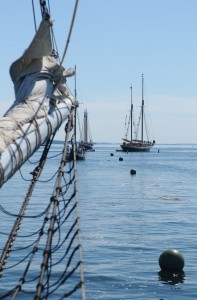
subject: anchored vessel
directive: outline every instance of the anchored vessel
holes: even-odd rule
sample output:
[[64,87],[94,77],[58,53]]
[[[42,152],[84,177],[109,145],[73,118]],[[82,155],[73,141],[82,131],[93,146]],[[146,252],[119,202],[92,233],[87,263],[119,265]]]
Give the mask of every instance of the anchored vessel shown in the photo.
[[79,145],[85,149],[85,151],[95,151],[94,146],[94,144],[91,137],[90,130],[89,122],[88,118],[88,115],[87,108],[84,112],[83,125],[83,134],[81,134],[81,140],[79,144]]
[[[131,88],[131,104],[130,113],[127,130],[126,137],[122,138],[123,142],[120,146],[124,152],[141,152],[148,151],[152,148],[155,143],[155,141],[150,141],[146,136],[146,140],[145,137],[145,128],[147,128],[146,123],[145,125],[146,119],[145,120],[144,101],[144,77],[142,73],[142,99],[140,115],[138,124],[137,125],[137,129],[135,133],[135,137],[133,138],[134,133],[133,130],[133,126],[134,122],[133,117],[133,113],[132,92],[132,85]],[[127,137],[127,135],[129,131],[129,124],[130,126],[130,141]],[[138,139],[138,131],[140,131],[140,135]]]

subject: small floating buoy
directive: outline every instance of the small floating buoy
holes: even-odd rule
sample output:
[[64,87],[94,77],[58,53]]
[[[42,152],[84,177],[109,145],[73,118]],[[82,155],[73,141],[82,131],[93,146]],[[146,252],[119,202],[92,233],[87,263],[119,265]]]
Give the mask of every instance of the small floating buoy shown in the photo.
[[136,170],[135,169],[131,169],[130,173],[131,175],[135,175],[136,174]]
[[158,154],[160,152],[159,148],[158,150]]
[[119,161],[123,161],[123,158],[121,157],[119,157]]
[[184,258],[183,256],[178,250],[174,249],[168,249],[161,254],[159,258],[159,263],[161,270],[170,271],[182,271],[184,266]]
[[109,155],[114,156],[114,154],[112,153]]

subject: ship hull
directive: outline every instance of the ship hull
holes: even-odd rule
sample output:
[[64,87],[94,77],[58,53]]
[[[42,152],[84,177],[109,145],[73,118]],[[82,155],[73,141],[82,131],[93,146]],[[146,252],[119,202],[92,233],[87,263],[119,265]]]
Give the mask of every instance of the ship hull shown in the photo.
[[152,149],[153,144],[151,143],[127,143],[129,144],[124,143],[120,145],[120,146],[124,152],[146,152],[150,151],[151,147]]

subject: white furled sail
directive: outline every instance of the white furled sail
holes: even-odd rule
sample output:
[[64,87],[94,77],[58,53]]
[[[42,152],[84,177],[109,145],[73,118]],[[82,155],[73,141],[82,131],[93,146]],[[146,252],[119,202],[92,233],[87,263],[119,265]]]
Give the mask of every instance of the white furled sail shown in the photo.
[[33,153],[51,136],[71,114],[75,105],[75,101],[70,93],[66,83],[66,77],[74,75],[74,69],[66,71],[58,62],[56,58],[52,55],[51,28],[52,24],[48,15],[46,15],[29,47],[25,51],[22,56],[11,65],[10,70],[10,75],[14,84],[15,96],[15,100],[13,104],[0,120],[0,187],[12,176]]

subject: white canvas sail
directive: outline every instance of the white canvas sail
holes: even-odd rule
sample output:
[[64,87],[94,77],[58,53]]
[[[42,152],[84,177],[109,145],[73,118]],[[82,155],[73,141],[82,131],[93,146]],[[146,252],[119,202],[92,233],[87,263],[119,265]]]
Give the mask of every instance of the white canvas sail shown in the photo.
[[48,18],[42,21],[36,34],[30,45],[25,51],[22,56],[11,65],[10,70],[10,75],[14,84],[15,96],[15,102],[0,120],[0,188],[20,167],[47,139],[50,135],[56,131],[72,112],[75,102],[66,84],[66,77],[73,75],[74,71],[70,70],[66,71],[57,61],[52,55],[52,46],[50,32],[52,24]]

